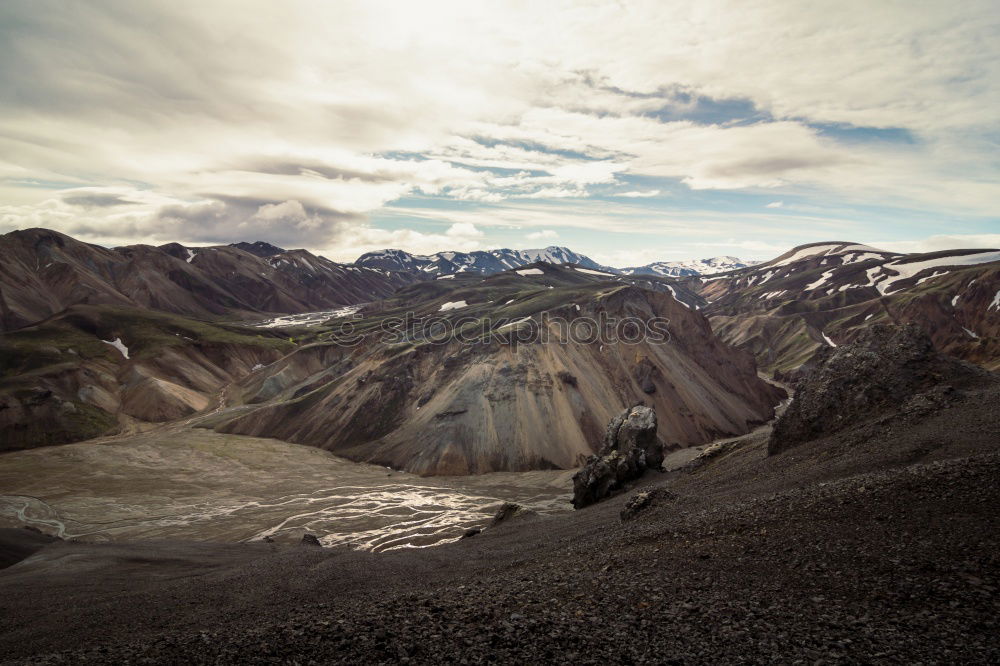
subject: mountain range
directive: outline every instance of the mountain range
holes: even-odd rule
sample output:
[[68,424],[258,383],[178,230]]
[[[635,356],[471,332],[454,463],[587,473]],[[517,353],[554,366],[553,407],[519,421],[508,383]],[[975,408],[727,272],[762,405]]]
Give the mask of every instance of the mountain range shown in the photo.
[[[460,474],[576,466],[589,452],[608,418],[636,401],[649,401],[662,416],[660,433],[667,448],[695,446],[725,435],[739,435],[770,418],[784,391],[758,377],[758,368],[783,381],[795,383],[821,350],[852,341],[872,324],[917,322],[928,328],[937,349],[994,370],[1000,363],[1000,250],[962,250],[907,256],[847,242],[826,242],[797,247],[768,262],[705,275],[664,276],[606,268],[562,248],[421,256],[390,250],[363,256],[357,265],[338,264],[303,250],[288,250],[260,243],[192,249],[176,244],[105,249],[37,228],[1,236],[0,299],[5,332],[0,338],[0,450],[73,441],[150,424],[190,419],[223,432],[271,437],[330,449],[342,456],[424,474]],[[669,344],[607,344],[597,339],[550,344],[510,337],[525,328],[552,329],[551,318],[571,323],[632,316],[669,321]],[[407,316],[492,334],[474,343],[436,340],[432,331],[418,328],[389,340],[379,335]],[[362,338],[346,345],[335,336],[346,324]],[[720,257],[706,271],[737,263]]]
[[140,308],[210,319],[259,319],[263,313],[298,313],[339,307],[386,296],[415,279],[413,275],[333,262],[303,250],[288,251],[261,243],[191,248],[173,242],[162,246],[138,245],[109,248],[82,242],[58,232],[42,229],[27,229],[0,236],[0,328],[10,330],[29,325],[78,304]]
[[631,275],[653,275],[678,277],[687,276],[710,275],[750,267],[762,262],[756,261],[746,261],[730,256],[721,256],[696,260],[651,263],[644,266],[619,269],[621,273]]
[[507,249],[467,252],[441,252],[430,255],[414,255],[399,249],[388,249],[367,253],[358,258],[355,263],[360,266],[388,270],[420,272],[435,276],[455,274],[461,272],[470,272],[488,275],[541,261],[553,264],[574,264],[584,268],[625,275],[682,276],[707,275],[752,266],[759,262],[741,260],[735,257],[725,256],[694,260],[667,262],[656,262],[637,267],[617,268],[599,264],[586,256],[561,246],[551,246],[541,249],[515,250]]
[[175,242],[159,246],[137,245],[111,248],[85,243],[55,231],[29,228],[0,236],[0,253],[6,260],[0,267],[0,330],[12,330],[40,320],[74,304],[111,305],[146,308],[194,317],[250,320],[273,314],[294,314],[326,310],[385,297],[407,283],[465,272],[488,275],[538,262],[570,264],[607,273],[631,275],[689,275],[724,270],[747,265],[731,257],[680,263],[674,269],[669,262],[622,270],[601,265],[566,248],[448,252],[424,256],[391,249],[366,254],[352,264],[337,263],[302,249],[287,250],[262,241],[236,243],[226,246],[186,247]]

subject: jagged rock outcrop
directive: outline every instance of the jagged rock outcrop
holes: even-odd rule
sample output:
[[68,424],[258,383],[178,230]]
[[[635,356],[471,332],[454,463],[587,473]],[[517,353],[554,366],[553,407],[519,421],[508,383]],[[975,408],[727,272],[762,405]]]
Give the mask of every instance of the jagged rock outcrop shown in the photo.
[[582,469],[573,476],[574,487],[573,506],[577,509],[597,502],[622,489],[626,483],[642,476],[647,469],[660,469],[664,456],[663,445],[656,436],[657,420],[653,409],[640,405],[629,408],[610,421],[602,448],[597,455],[590,456]]
[[928,334],[916,324],[901,326],[876,325],[863,332],[854,343],[822,350],[814,360],[814,369],[799,382],[795,398],[775,425],[768,446],[768,454],[773,455],[805,442],[817,439],[891,412],[914,414],[948,404],[957,388],[989,379],[990,373],[978,367],[937,352]]

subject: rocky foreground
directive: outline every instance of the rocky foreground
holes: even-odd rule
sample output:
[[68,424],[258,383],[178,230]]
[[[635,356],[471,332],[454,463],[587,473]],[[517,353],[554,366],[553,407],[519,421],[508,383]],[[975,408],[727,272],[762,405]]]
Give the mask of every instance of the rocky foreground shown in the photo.
[[[581,512],[566,520],[514,524],[438,549],[371,556],[306,547],[238,554],[186,571],[197,557],[168,544],[147,545],[144,551],[110,549],[102,566],[88,572],[89,581],[74,580],[69,552],[53,562],[45,585],[36,575],[41,565],[16,567],[3,575],[3,654],[14,663],[457,663],[500,662],[619,663],[794,662],[995,663],[999,657],[998,456],[988,455],[901,469],[733,501],[705,500],[682,494],[622,525],[617,516],[626,495]],[[88,547],[65,545],[65,550],[87,552]]]
[[[607,500],[561,516],[516,515],[460,541],[432,549],[370,553],[302,545],[147,542],[128,544],[51,543],[0,573],[0,655],[11,663],[845,663],[998,663],[1000,659],[1000,398],[1000,378],[987,372],[964,384],[943,372],[948,400],[874,411],[832,431],[817,429],[790,448],[768,451],[768,428],[711,448],[680,471],[649,474]],[[845,365],[895,385],[913,366],[905,353],[899,364]],[[801,394],[816,396],[823,381],[835,398],[836,367],[799,386]],[[813,411],[789,410],[789,424],[806,422]]]

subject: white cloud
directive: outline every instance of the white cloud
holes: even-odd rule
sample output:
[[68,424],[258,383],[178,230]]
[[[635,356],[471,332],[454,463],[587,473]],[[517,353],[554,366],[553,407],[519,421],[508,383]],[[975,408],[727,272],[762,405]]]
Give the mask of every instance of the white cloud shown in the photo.
[[876,241],[876,247],[881,247],[888,250],[905,253],[926,252],[954,249],[981,248],[986,249],[1000,249],[1000,234],[963,234],[961,235],[936,235],[922,239],[902,241]]
[[766,208],[770,208],[775,209],[784,207],[784,202],[779,200],[777,201],[773,201],[767,204],[766,203]]
[[[922,4],[919,12],[904,4],[802,4],[783,1],[698,3],[647,1],[531,4],[447,2],[240,3],[238,12],[225,3],[108,2],[85,6],[38,0],[0,5],[0,89],[18,91],[0,101],[0,224],[3,228],[48,225],[95,240],[148,241],[180,237],[211,242],[269,233],[276,242],[349,250],[376,241],[476,243],[485,237],[431,231],[439,221],[563,228],[574,226],[633,234],[669,232],[690,240],[709,233],[728,238],[735,229],[789,236],[776,222],[712,205],[697,190],[766,190],[796,202],[797,223],[815,223],[807,207],[889,205],[908,210],[990,217],[1000,197],[1000,168],[995,161],[1000,91],[1000,42],[988,0]],[[587,197],[618,188],[630,176],[642,176],[645,187],[616,195],[634,200],[670,191],[672,200],[689,195],[702,209],[642,216],[620,201],[617,210]],[[406,196],[425,199],[421,229],[378,231],[368,221]],[[896,131],[908,142],[838,140],[846,125]],[[438,198],[459,200],[488,219],[425,204]]]
[[445,233],[446,236],[458,239],[474,239],[483,237],[484,233],[477,228],[474,224],[458,222],[451,225]]
[[559,235],[556,231],[547,229],[527,234],[527,238],[531,240],[544,240],[555,239],[559,237]]

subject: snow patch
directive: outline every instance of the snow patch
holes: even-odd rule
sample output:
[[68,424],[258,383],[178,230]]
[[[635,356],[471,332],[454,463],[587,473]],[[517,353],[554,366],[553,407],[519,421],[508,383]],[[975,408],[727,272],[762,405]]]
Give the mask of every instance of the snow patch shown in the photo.
[[837,347],[836,343],[833,342],[829,337],[829,336],[824,333],[822,335],[827,344],[832,347]]
[[942,272],[935,271],[932,275],[921,278],[916,282],[916,286],[924,282],[935,278],[941,276],[946,275],[948,271],[940,271]]
[[501,330],[506,328],[513,327],[525,322],[529,321],[533,317],[529,316],[518,320],[513,321],[498,327],[496,330]]
[[1000,310],[1000,291],[998,291],[993,300],[989,307],[988,305],[987,311],[994,309]]
[[815,289],[822,285],[828,281],[832,275],[835,269],[831,269],[831,270],[824,272],[818,280],[808,285],[804,289],[807,291]]
[[974,332],[967,328],[963,327],[963,331],[965,331],[971,338],[975,339],[979,339],[979,336]]
[[677,297],[676,292],[672,286],[666,284],[666,287],[672,295],[675,301],[676,301],[688,309],[691,309],[689,305]]
[[[611,274],[605,272],[582,268],[578,267],[574,269],[579,272],[593,275],[606,276],[611,277]],[[522,271],[518,271],[518,273],[522,273]],[[532,270],[531,268],[527,270]]]
[[839,246],[839,244],[828,244],[826,245],[821,245],[804,248],[797,251],[787,258],[779,262],[775,262],[772,266],[783,266],[798,261],[802,259],[820,254],[824,254]]
[[103,340],[101,341],[117,349],[123,355],[125,359],[129,359],[129,351],[127,347],[123,344],[121,338],[117,338],[112,341],[107,341]]
[[544,275],[544,273],[541,269],[535,268],[529,268],[531,269],[526,269],[514,271],[519,275],[523,276],[536,275]]
[[870,252],[863,252],[848,256],[844,256],[843,265],[859,262],[874,258],[877,259],[881,259],[883,255],[878,253]]
[[191,249],[187,248],[185,248],[188,255],[186,259],[186,263],[191,263],[195,257],[196,255]]
[[782,261],[769,264],[772,266],[783,266],[810,257],[818,255],[828,255],[832,256],[843,255],[849,253],[864,252],[873,254],[877,256],[881,256],[889,253],[884,252],[875,248],[869,246],[857,244],[850,245],[834,244],[823,244],[800,249]]
[[454,274],[451,274],[442,276],[436,278],[437,280],[441,280],[454,279],[455,275]]
[[988,251],[964,255],[940,257],[923,261],[907,263],[890,262],[882,267],[898,274],[882,281],[877,287],[882,294],[887,294],[894,283],[911,278],[923,271],[931,268],[965,266],[1000,261],[1000,251]]
[[460,300],[462,301],[448,302],[441,305],[439,311],[445,311],[459,309],[467,307],[468,303],[464,300]]
[[759,285],[763,285],[775,275],[779,272],[775,270],[773,271],[769,271],[764,275],[762,280],[760,281]]

